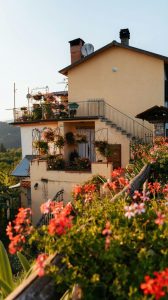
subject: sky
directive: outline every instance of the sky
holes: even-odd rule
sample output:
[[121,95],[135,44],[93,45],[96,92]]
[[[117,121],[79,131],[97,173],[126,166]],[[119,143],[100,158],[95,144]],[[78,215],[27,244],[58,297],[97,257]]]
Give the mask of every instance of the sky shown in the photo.
[[93,44],[95,51],[114,40],[119,41],[119,30],[125,28],[129,28],[130,32],[130,45],[139,48],[168,56],[168,0],[0,0],[0,121],[8,120],[12,120],[12,110],[14,106],[13,86],[15,81],[16,87],[16,107],[24,106],[27,102],[26,97],[27,91],[35,88],[48,86],[50,92],[55,91],[64,90],[65,86],[64,81],[64,77],[58,73],[59,70],[70,64],[70,50],[68,41],[81,37],[87,43]]

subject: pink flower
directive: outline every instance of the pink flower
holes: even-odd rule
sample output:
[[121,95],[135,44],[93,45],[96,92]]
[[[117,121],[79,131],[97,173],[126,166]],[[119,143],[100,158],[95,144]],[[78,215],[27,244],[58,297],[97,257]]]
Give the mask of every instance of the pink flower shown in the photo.
[[110,235],[111,233],[111,228],[110,230],[111,226],[111,225],[109,221],[107,221],[105,227],[105,228],[102,232],[103,235]]
[[48,255],[44,253],[43,253],[39,255],[38,256],[36,260],[36,269],[38,272],[38,274],[40,277],[45,275],[45,271],[44,269],[46,264],[46,260],[48,257]]
[[141,197],[141,193],[137,190],[135,190],[134,193],[133,198],[134,200]]
[[165,215],[163,214],[159,211],[160,212],[156,212],[157,216],[157,219],[155,219],[155,224],[159,225],[163,225],[163,224],[165,220]]
[[84,203],[86,204],[92,201],[93,200],[93,196],[92,193],[89,193],[85,195]]
[[166,200],[168,200],[168,185],[167,183],[163,189],[163,193]]
[[105,228],[102,232],[102,234],[106,236],[105,243],[105,250],[108,250],[110,246],[111,238],[111,225],[109,221],[107,221],[105,227]]
[[131,206],[125,206],[124,209],[126,211],[125,216],[128,217],[129,220],[130,218],[135,216],[135,208],[134,204],[129,205]]
[[150,200],[149,196],[148,198],[149,192],[145,193],[145,191],[140,198],[141,198],[141,200],[145,202],[145,201],[149,201]]
[[146,204],[142,203],[137,204],[136,202],[135,212],[136,214],[140,214],[145,212],[145,205]]
[[145,207],[144,203],[133,203],[129,206],[125,206],[124,208],[126,212],[125,215],[129,220],[132,216],[133,218],[136,214],[140,214],[144,212],[145,212]]
[[41,205],[40,208],[42,214],[47,214],[51,212],[52,201],[50,198],[49,200]]

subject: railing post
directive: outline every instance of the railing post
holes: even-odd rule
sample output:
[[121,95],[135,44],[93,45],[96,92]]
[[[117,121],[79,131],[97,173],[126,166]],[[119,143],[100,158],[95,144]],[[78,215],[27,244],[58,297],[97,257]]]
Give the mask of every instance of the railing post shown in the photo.
[[100,115],[100,101],[98,99],[98,118]]
[[133,136],[135,136],[135,121],[133,119]]

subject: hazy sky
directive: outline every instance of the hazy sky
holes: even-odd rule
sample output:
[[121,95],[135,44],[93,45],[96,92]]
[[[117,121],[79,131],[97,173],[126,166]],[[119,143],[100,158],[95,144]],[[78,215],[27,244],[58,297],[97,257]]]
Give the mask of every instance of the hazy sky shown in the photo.
[[147,50],[168,56],[168,0],[0,0],[0,121],[12,118],[12,112],[6,109],[13,108],[13,84],[15,81],[17,90],[16,97],[16,107],[24,106],[26,103],[26,96],[28,87],[31,89],[37,87],[49,86],[50,91],[63,90],[65,85],[57,83],[63,81],[63,76],[59,75],[58,70],[66,66],[70,63],[69,40],[81,37],[85,42],[94,44],[95,50],[114,40],[119,41],[119,32],[121,28],[129,28],[131,36],[130,45]]

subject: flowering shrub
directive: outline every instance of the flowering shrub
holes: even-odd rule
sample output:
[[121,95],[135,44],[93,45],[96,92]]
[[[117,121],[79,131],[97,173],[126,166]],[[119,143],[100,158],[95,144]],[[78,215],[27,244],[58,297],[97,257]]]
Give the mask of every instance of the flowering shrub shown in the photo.
[[[14,229],[9,225],[8,234],[12,242],[15,235],[25,233],[26,238],[31,234],[28,240],[29,247],[37,247],[39,255],[36,261],[36,268],[40,276],[47,274],[53,276],[58,291],[64,294],[67,288],[72,292],[75,286],[82,290],[81,297],[86,300],[95,299],[141,300],[156,299],[168,299],[168,292],[168,204],[168,184],[164,180],[158,181],[150,180],[144,190],[136,190],[133,195],[129,197],[129,192],[123,197],[111,203],[111,194],[107,193],[101,194],[97,184],[99,176],[95,180],[75,187],[73,191],[74,201],[64,206],[62,202],[56,203],[50,200],[41,206],[42,213],[51,215],[50,223],[34,230],[26,229],[29,223],[25,222],[25,214],[21,210],[21,218],[17,218],[13,223]],[[127,170],[119,169],[112,172],[110,180],[102,181],[104,188],[115,194],[119,188],[129,185]],[[138,159],[141,163],[148,162],[155,164],[150,158],[162,149],[167,152],[167,146],[164,142],[164,146],[156,143],[155,154],[148,148],[149,157],[145,157],[144,146],[139,147]],[[53,253],[60,256],[62,262],[57,265],[46,265],[46,258]],[[24,245],[15,243],[12,247],[14,253],[17,246],[24,250]],[[136,167],[137,160],[131,167]],[[19,228],[15,227],[18,222]],[[23,231],[21,228],[23,223]]]
[[[168,211],[167,200],[158,196],[153,199],[152,193],[155,194],[155,190],[151,189],[149,197],[144,197],[142,193],[136,190],[132,198],[128,196],[113,203],[109,202],[109,197],[104,196],[100,196],[96,189],[96,185],[92,183],[88,183],[84,185],[75,187],[74,192],[75,199],[73,204],[68,203],[65,207],[62,202],[57,203],[50,200],[45,203],[41,206],[42,213],[53,215],[48,225],[33,231],[29,239],[29,246],[36,244],[40,253],[36,261],[36,266],[39,276],[43,276],[45,273],[50,274],[54,277],[59,292],[65,293],[65,287],[72,289],[75,283],[83,290],[84,299],[141,299],[145,300],[148,297],[156,297],[148,299],[160,299],[166,292],[167,284],[166,269],[168,265],[168,241],[167,237],[168,231]],[[62,272],[62,266],[46,266],[46,259],[50,253],[61,254],[64,267]],[[123,173],[120,172],[111,174],[115,178]],[[167,193],[167,186],[159,188]],[[22,214],[21,212],[21,220],[25,220]],[[153,278],[153,272],[156,278]]]
[[145,163],[151,163],[151,172],[149,181],[158,181],[164,184],[168,182],[168,139],[166,138],[156,138],[154,142],[153,146],[150,145],[146,145],[132,144],[131,151],[131,156],[132,160],[131,160],[134,165],[132,169],[133,173],[135,170],[138,166],[138,165],[142,166]]

